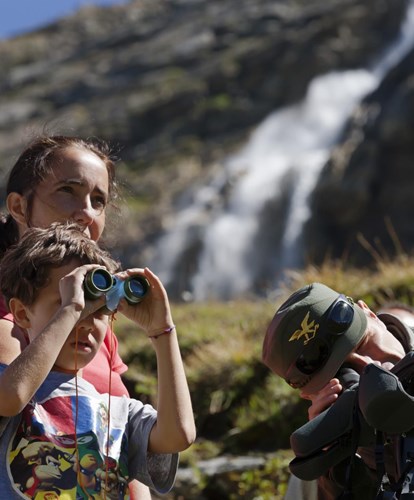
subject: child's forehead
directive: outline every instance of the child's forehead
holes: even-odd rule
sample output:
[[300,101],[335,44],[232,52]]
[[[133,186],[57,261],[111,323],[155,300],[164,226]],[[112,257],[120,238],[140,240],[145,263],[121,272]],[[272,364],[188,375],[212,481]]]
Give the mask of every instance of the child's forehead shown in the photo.
[[52,267],[49,274],[48,285],[50,285],[53,283],[58,282],[64,277],[71,273],[76,269],[82,265],[78,259],[71,259],[70,261],[65,263],[58,267]]

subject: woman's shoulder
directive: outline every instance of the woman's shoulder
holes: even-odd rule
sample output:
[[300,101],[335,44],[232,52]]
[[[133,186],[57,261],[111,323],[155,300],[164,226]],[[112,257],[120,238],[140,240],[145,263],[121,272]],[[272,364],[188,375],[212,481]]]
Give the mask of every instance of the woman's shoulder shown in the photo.
[[0,294],[0,319],[2,319],[6,320],[10,322],[14,322],[14,319],[12,314],[8,309],[5,302],[4,298],[2,294]]
[[27,343],[25,332],[12,322],[0,318],[0,363],[10,364],[22,351],[26,347]]

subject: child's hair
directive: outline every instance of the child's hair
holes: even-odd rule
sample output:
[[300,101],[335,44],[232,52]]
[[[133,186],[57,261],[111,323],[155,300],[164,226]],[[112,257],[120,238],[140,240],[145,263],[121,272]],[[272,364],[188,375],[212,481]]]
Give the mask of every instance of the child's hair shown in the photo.
[[7,303],[12,298],[17,298],[27,306],[31,306],[36,300],[39,290],[47,286],[51,268],[58,268],[74,260],[78,261],[79,265],[90,264],[97,264],[102,266],[112,273],[116,272],[121,266],[111,257],[109,253],[102,249],[84,233],[81,227],[74,223],[54,223],[48,228],[30,228],[25,232],[20,241],[6,252],[0,264],[0,290]]
[[[27,201],[27,210],[26,219],[30,227],[31,211],[36,188],[53,170],[58,163],[58,155],[63,151],[69,148],[75,148],[95,154],[105,165],[108,171],[109,187],[109,201],[114,201],[118,193],[118,188],[115,177],[115,161],[111,154],[108,144],[98,139],[83,139],[75,136],[53,135],[41,135],[33,140],[21,153],[9,174],[6,190],[7,195],[14,192],[24,195]],[[11,245],[18,242],[19,237],[18,227],[11,214],[3,214],[0,218],[0,256]]]

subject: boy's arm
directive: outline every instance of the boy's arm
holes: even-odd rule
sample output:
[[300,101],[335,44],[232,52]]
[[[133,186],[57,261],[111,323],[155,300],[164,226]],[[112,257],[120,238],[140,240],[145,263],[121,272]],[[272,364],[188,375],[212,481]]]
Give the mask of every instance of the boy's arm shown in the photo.
[[0,416],[13,416],[19,413],[26,406],[37,390],[44,381],[51,370],[68,336],[80,318],[86,316],[102,305],[100,300],[85,304],[82,284],[86,273],[97,266],[93,265],[84,265],[76,269],[61,279],[59,284],[60,304],[56,304],[56,311],[49,321],[45,318],[45,326],[41,332],[31,332],[31,321],[30,317],[33,313],[33,308],[27,308],[18,299],[11,299],[10,306],[16,322],[21,328],[29,329],[30,343],[23,351],[0,375]]
[[188,448],[195,438],[195,426],[190,395],[181,356],[175,328],[173,324],[168,298],[165,290],[159,279],[148,269],[133,269],[119,274],[124,278],[129,275],[140,274],[145,276],[150,284],[150,291],[140,303],[135,306],[128,306],[123,299],[117,309],[139,325],[147,334],[153,344],[157,358],[158,386],[157,421],[151,432],[149,442],[149,451],[156,453],[174,453]]
[[19,413],[28,403],[47,376],[51,370],[62,347],[68,335],[76,323],[77,319],[73,311],[68,308],[64,308],[59,310],[46,327],[0,375],[0,416],[13,416]]
[[152,339],[157,358],[158,386],[157,413],[157,422],[154,426],[150,435],[149,446],[149,451],[157,453],[170,453],[185,450],[194,441],[196,432],[190,395],[181,357],[175,328],[171,333]]

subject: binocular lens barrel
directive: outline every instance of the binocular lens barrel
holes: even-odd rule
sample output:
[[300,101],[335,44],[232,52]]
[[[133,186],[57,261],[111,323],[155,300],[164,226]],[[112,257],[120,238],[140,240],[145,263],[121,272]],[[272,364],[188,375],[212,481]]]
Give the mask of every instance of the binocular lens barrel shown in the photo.
[[98,298],[107,292],[113,287],[114,283],[113,276],[105,269],[99,268],[94,270],[87,273],[84,280],[84,288],[85,298],[90,300]]
[[124,281],[124,294],[127,301],[132,304],[140,302],[147,292],[149,288],[149,283],[145,278],[137,277],[131,277]]

